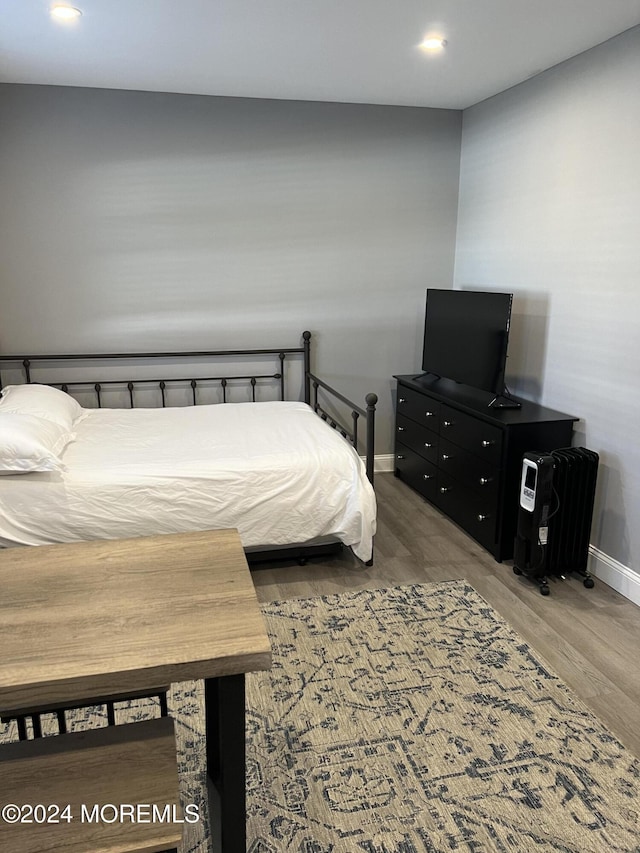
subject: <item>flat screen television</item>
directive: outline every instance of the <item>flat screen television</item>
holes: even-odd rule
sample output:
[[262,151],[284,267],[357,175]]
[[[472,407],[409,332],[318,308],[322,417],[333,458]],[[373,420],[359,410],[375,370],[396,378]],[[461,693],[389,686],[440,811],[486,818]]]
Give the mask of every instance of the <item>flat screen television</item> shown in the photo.
[[509,397],[505,387],[505,370],[513,293],[460,290],[430,289],[427,293],[422,370],[428,373],[489,392],[496,397],[490,402],[496,406],[515,405],[515,401]]

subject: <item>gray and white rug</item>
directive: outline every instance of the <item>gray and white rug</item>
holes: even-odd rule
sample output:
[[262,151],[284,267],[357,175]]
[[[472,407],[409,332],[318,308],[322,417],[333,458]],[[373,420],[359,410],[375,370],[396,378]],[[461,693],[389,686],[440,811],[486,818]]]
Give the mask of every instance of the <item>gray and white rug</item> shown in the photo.
[[[252,853],[494,853],[529,851],[556,853],[640,852],[640,764],[496,612],[464,580],[447,583],[416,585],[273,603],[263,607],[273,646],[273,669],[247,676],[248,850]],[[182,853],[209,853],[210,838],[204,792],[203,703],[200,683],[175,685],[169,706],[177,721],[182,803],[198,803],[205,820],[187,827]],[[120,710],[119,722],[142,719],[152,710],[147,702]],[[101,723],[97,710],[78,712],[77,727]],[[3,731],[0,740],[16,736],[13,730]]]

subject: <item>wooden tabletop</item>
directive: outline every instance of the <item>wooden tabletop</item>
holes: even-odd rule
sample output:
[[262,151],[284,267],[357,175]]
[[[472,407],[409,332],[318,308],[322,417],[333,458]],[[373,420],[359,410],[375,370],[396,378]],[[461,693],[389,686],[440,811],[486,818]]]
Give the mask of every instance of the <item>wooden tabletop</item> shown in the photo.
[[7,712],[154,687],[180,681],[228,675],[270,668],[271,661],[270,643],[237,530],[220,530],[119,540],[11,548],[0,552],[0,712]]

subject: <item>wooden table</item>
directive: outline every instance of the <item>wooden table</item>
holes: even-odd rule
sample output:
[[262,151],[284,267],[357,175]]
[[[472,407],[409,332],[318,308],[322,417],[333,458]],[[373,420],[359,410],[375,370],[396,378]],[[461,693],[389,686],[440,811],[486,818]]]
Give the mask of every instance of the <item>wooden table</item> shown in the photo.
[[117,540],[7,549],[0,553],[0,713],[24,713],[35,707],[56,705],[146,689],[180,681],[203,679],[205,684],[207,770],[220,795],[222,850],[226,853],[246,853],[244,673],[271,667],[270,643],[240,540],[234,529]]

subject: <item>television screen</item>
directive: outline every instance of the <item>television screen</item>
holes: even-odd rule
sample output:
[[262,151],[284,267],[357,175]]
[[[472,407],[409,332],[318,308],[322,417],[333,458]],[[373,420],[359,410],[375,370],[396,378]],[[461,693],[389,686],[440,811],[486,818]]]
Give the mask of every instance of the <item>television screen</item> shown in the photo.
[[427,298],[422,369],[426,372],[499,395],[504,394],[504,379],[512,300],[512,293],[453,290],[427,289]]

